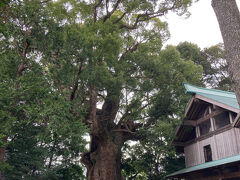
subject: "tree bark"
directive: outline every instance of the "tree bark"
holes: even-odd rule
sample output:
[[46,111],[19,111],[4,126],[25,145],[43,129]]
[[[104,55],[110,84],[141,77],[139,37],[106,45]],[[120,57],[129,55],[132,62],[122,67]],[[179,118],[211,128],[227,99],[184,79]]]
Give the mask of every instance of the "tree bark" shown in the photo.
[[121,136],[119,136],[115,134],[111,135],[113,136],[108,136],[108,138],[101,140],[97,137],[92,136],[91,141],[91,143],[90,152],[84,154],[82,158],[82,162],[84,163],[87,168],[87,179],[90,180],[122,180],[121,171],[121,149],[122,145],[123,145]]
[[123,132],[115,132],[111,130],[117,125],[114,122],[119,106],[119,97],[120,92],[113,93],[109,92],[107,96],[104,100],[104,105],[103,103],[102,109],[97,110],[97,93],[95,88],[92,84],[89,87],[89,113],[86,118],[86,122],[90,122],[90,135],[91,139],[89,152],[84,154],[83,155],[81,161],[86,166],[87,170],[87,180],[122,180],[121,171],[121,149],[123,144],[126,140]]
[[[0,166],[3,162],[5,157],[6,150],[6,147],[5,146],[1,148],[0,151]],[[6,143],[7,141],[7,136],[6,136],[3,138],[3,142]],[[2,180],[2,176],[0,171],[0,180]]]
[[240,103],[240,14],[235,0],[212,0],[212,6],[215,12],[219,25],[223,39],[225,48],[227,53],[227,62],[229,66],[228,73],[229,71],[230,76],[237,98],[239,105]]

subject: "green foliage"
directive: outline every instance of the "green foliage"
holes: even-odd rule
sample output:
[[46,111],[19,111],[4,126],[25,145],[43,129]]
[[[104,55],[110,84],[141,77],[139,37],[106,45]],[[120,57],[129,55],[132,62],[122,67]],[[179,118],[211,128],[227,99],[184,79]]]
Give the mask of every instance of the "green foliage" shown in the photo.
[[[8,32],[0,34],[0,127],[1,137],[8,137],[8,144],[0,144],[7,147],[5,164],[0,164],[7,179],[64,179],[82,179],[84,171],[79,159],[85,148],[86,142],[83,137],[90,130],[94,130],[85,125],[91,109],[90,98],[90,90],[93,86],[97,94],[97,104],[100,108],[104,102],[110,102],[111,106],[117,104],[119,114],[126,114],[122,126],[130,122],[149,124],[149,128],[143,129],[134,133],[142,137],[142,141],[133,147],[126,147],[126,155],[123,160],[123,168],[126,176],[134,176],[139,179],[161,179],[165,175],[178,157],[170,143],[173,136],[174,129],[181,121],[181,116],[188,98],[184,94],[182,82],[186,81],[199,85],[204,68],[202,63],[193,63],[190,59],[184,60],[180,49],[170,46],[162,51],[162,45],[169,37],[166,23],[157,18],[158,14],[167,13],[170,9],[180,14],[187,13],[187,7],[191,4],[191,0],[180,0],[176,5],[174,0],[164,1],[160,4],[157,0],[145,1],[131,1],[123,0],[117,10],[109,17],[104,16],[106,6],[102,4],[95,8],[97,16],[93,13],[96,2],[88,1],[63,0],[51,1],[26,0],[22,1],[13,0],[9,6],[8,15],[8,21],[3,22]],[[112,122],[107,122],[109,131],[114,127],[121,117],[113,118]],[[108,107],[108,113],[112,115],[112,109]],[[136,26],[135,21],[140,19]],[[121,19],[123,14],[127,15]],[[138,16],[142,13],[146,15]]]
[[194,44],[187,42],[183,42],[178,45],[177,48],[180,53],[182,58],[186,60],[192,60],[194,63],[202,66],[204,71],[204,76],[211,75],[213,74],[211,66],[211,64],[204,56],[204,54],[198,46]]
[[203,68],[204,73],[203,76],[202,81],[203,81],[205,85],[210,86],[213,88],[215,88],[223,90],[233,91],[227,70],[228,66],[226,62],[226,53],[222,44],[218,44],[209,48],[204,48],[206,49],[202,50],[196,45],[188,42],[183,42],[178,45],[177,48],[181,54],[181,57],[187,61],[191,60],[192,61],[196,64],[201,65]]
[[124,175],[133,179],[164,179],[167,174],[174,172],[181,169],[185,168],[184,157],[176,155],[175,150],[173,146],[171,146],[171,142],[174,137],[174,128],[178,122],[173,119],[168,119],[167,123],[165,118],[162,120],[158,121],[158,124],[151,128],[151,131],[143,132],[144,136],[144,140],[142,142],[135,145],[126,147],[126,156],[123,162],[123,169]]
[[[75,167],[75,164],[79,164],[79,158],[81,154],[85,149],[86,142],[82,136],[86,134],[87,129],[80,120],[83,115],[75,115],[71,113],[72,109],[72,103],[66,100],[69,95],[53,86],[53,77],[49,72],[49,68],[38,61],[41,57],[41,52],[36,50],[36,48],[43,49],[45,45],[45,41],[39,41],[39,38],[43,38],[44,27],[43,24],[48,25],[44,16],[48,14],[43,8],[39,1],[22,1],[17,3],[17,1],[12,1],[11,6],[8,10],[8,17],[27,25],[25,30],[20,24],[9,21],[5,21],[5,26],[7,29],[7,33],[0,34],[1,38],[0,43],[1,50],[0,61],[0,130],[2,137],[8,137],[8,143],[4,145],[1,137],[1,146],[6,146],[7,150],[5,162],[0,164],[1,169],[6,179],[48,179],[49,172],[58,171],[58,176],[64,176],[65,171],[77,171],[72,173],[82,177],[83,172],[82,167]],[[21,65],[25,66],[21,73],[19,73]],[[79,108],[76,112],[82,112],[84,108]],[[27,26],[28,22],[32,28],[29,30]],[[70,166],[74,168],[68,170]]]
[[191,82],[195,84],[201,84],[202,68],[200,65],[196,65],[191,61],[186,61],[180,58],[180,54],[174,46],[170,46],[161,52],[155,65],[156,69],[156,74],[154,87],[160,92],[152,100],[152,106],[148,112],[151,123],[152,121],[151,129],[140,131],[142,137],[142,141],[133,146],[125,146],[125,157],[123,160],[123,171],[125,176],[139,179],[164,179],[166,175],[174,171],[184,168],[184,157],[176,155],[175,150],[171,143],[174,138],[174,132],[183,117],[185,106],[189,98],[187,95],[184,95],[184,89],[182,83],[183,81]]
[[204,49],[203,52],[205,56],[205,57],[211,65],[212,69],[212,78],[209,82],[214,88],[218,88],[222,90],[229,91],[233,91],[232,83],[231,82],[227,69],[228,69],[228,65],[226,59],[226,52],[224,49],[224,48],[223,44],[218,44],[209,48]]

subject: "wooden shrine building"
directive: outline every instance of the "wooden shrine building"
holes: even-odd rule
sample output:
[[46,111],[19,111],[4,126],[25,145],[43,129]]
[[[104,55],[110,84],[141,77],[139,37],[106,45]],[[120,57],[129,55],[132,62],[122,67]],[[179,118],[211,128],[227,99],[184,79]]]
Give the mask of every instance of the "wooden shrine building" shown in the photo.
[[186,92],[192,95],[192,96],[185,110],[185,119],[176,132],[176,137],[172,144],[176,147],[177,152],[185,154],[185,160],[186,168],[166,176],[170,179],[203,180],[240,180],[240,129],[236,127],[240,125],[240,116],[238,116],[240,109],[235,94],[230,92],[203,88],[195,86],[185,83]]

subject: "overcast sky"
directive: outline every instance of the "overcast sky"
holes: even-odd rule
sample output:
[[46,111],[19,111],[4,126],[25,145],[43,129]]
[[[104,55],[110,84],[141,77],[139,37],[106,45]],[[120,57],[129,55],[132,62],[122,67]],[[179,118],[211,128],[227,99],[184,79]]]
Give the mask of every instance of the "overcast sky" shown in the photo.
[[[211,6],[211,0],[201,0],[198,2],[193,4],[191,8],[190,7],[191,16],[187,19],[183,18],[185,17],[180,17],[172,13],[167,15],[167,17],[166,21],[167,21],[169,25],[169,29],[171,34],[171,38],[167,42],[167,44],[177,45],[180,42],[188,41],[197,44],[199,47],[204,48],[223,42],[218,24],[215,14]],[[240,7],[240,0],[236,0],[238,3],[238,7]]]

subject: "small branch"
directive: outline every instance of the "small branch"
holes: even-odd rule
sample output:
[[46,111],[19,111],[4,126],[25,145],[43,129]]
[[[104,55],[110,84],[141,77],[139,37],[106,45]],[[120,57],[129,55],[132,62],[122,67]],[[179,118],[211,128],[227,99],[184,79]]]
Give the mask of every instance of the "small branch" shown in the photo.
[[127,28],[125,29],[131,30],[136,29],[139,22],[144,21],[145,20],[140,20],[141,16],[142,17],[144,16],[141,14],[139,14],[136,19],[132,26],[130,25],[124,24],[120,26],[120,29]]
[[[129,109],[129,107],[127,107],[126,113],[122,116],[117,125],[117,126],[121,126],[122,123],[127,116],[128,115],[131,113],[128,113]],[[140,111],[146,108],[149,104],[147,104],[145,105],[136,111]],[[136,126],[135,124],[134,126]],[[126,121],[126,123],[127,123],[127,122]],[[139,124],[139,123],[138,122],[138,124]]]
[[135,177],[140,173],[136,173],[136,174],[130,177],[129,176],[129,180],[131,180],[135,179]]
[[80,75],[82,71],[83,63],[83,61],[81,61],[77,75],[74,85],[73,90],[71,94],[70,99],[71,101],[74,100],[76,92],[78,88],[78,80]]
[[27,51],[30,45],[29,41],[26,41],[24,51],[23,49],[22,55],[25,59],[27,52]]
[[125,29],[131,30],[136,29],[138,24],[141,22],[143,22],[150,19],[160,16],[164,15],[164,13],[159,13],[155,12],[153,13],[149,13],[141,14],[137,15],[137,17],[134,23],[132,24],[134,25],[130,25],[124,24],[120,26],[120,29],[127,28]]
[[81,158],[81,162],[85,165],[88,171],[90,170],[93,165],[90,157],[90,152],[89,152],[82,154]]
[[46,0],[39,2],[42,4],[47,3],[53,0]]
[[97,115],[97,106],[96,108],[97,100],[97,95],[95,87],[92,85],[90,85],[89,90],[90,102],[89,100],[90,105],[89,103],[90,108],[88,109],[90,109],[89,114],[89,120],[93,122],[93,126],[96,128],[98,128]]
[[164,15],[167,11],[172,10],[176,7],[177,3],[177,0],[176,0],[171,7],[167,8],[165,8],[161,11],[154,12],[150,13],[147,12],[143,14],[138,14],[135,21],[132,25],[124,24],[120,26],[120,29],[127,28],[125,29],[131,30],[136,29],[138,24],[141,22],[143,22],[147,20],[151,20],[150,19]]
[[126,132],[132,134],[136,134],[136,133],[131,131],[127,129],[114,129],[116,130],[112,130],[112,132]]
[[22,62],[18,67],[17,75],[18,77],[22,76],[23,71],[28,67],[25,65],[25,60],[28,48],[29,48],[30,44],[27,40],[26,42],[25,44],[25,48],[24,48],[22,53],[21,56],[23,57],[23,61]]
[[111,17],[111,15],[115,12],[119,5],[121,1],[122,0],[117,0],[117,1],[113,8],[111,12],[107,13],[108,14],[103,17],[103,21],[104,23],[107,19]]
[[105,96],[99,93],[98,92],[97,96],[102,97],[103,99],[107,98]]
[[51,152],[50,161],[49,159],[48,169],[50,169],[52,165],[52,162],[54,154],[56,143],[55,139],[52,147],[51,150],[50,154]]
[[120,18],[113,22],[113,24],[116,24],[122,20],[127,13],[125,11],[120,17]]
[[109,1],[110,0],[106,0],[106,9],[107,15],[109,13],[108,9]]
[[126,112],[121,118],[119,121],[117,126],[120,126],[129,113],[128,112],[127,110]]
[[137,50],[138,47],[140,43],[138,41],[135,45],[129,48],[123,53],[119,59],[120,60],[124,58],[128,52],[131,52],[132,53]]
[[94,5],[93,9],[94,13],[94,22],[98,21],[97,20],[97,7],[101,4],[103,0],[98,0],[98,2]]

